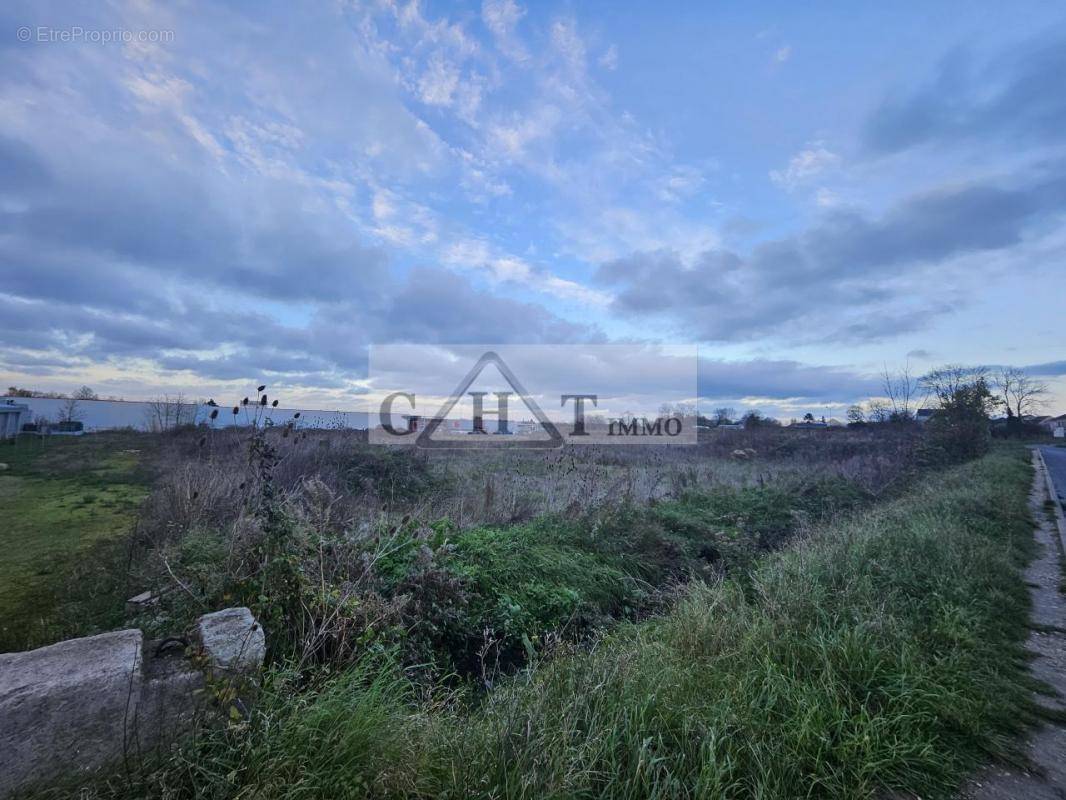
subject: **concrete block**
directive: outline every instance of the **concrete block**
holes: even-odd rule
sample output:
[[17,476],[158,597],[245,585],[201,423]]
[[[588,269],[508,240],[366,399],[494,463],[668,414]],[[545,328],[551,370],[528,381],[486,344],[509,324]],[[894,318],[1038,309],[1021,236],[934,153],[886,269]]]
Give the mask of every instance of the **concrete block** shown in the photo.
[[[157,654],[145,660],[140,704],[137,711],[135,736],[138,755],[173,744],[191,732],[204,721],[209,707],[209,700],[205,688],[204,674],[189,663],[182,650],[171,650],[163,654]],[[150,645],[149,652],[154,652]]]
[[120,760],[130,741],[134,716],[140,701],[143,638],[140,630],[126,630],[63,642],[24,653],[0,654],[0,766],[0,797],[32,784],[76,777]]
[[197,622],[196,634],[209,667],[213,670],[225,672],[251,672],[262,666],[265,655],[266,645],[264,632],[247,607],[227,609],[202,616]]
[[[140,756],[179,740],[214,713],[202,670],[186,657],[186,647],[153,646],[146,658],[142,633],[135,629],[66,641],[28,652],[0,654],[0,798],[41,785],[75,782],[100,769],[115,769],[126,757],[135,763]],[[265,634],[247,608],[233,608],[200,617],[195,628],[208,669],[222,673],[244,673],[261,667],[265,653]],[[159,644],[185,644],[181,639],[165,641]]]

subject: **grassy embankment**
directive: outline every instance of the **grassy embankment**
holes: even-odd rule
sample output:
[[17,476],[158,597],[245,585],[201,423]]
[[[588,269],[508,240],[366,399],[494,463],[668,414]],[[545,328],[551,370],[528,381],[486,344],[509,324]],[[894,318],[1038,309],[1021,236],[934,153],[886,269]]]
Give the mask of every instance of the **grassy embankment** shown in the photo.
[[0,652],[32,648],[73,636],[107,629],[122,622],[125,569],[122,563],[122,543],[134,525],[138,508],[147,493],[147,479],[139,466],[141,437],[131,434],[113,433],[79,437],[54,437],[43,441],[22,437],[15,445],[0,447],[0,461],[8,465],[0,477]]
[[966,773],[988,756],[1011,757],[1014,737],[1035,715],[1023,646],[1029,598],[1021,575],[1032,541],[1027,495],[1031,472],[1021,448],[1003,448],[986,458],[930,477],[904,496],[855,516],[828,523],[785,550],[757,557],[750,572],[715,582],[694,581],[673,610],[652,619],[620,624],[590,647],[564,648],[479,696],[417,688],[384,658],[367,659],[299,694],[275,671],[251,718],[205,735],[158,771],[116,791],[133,795],[232,797],[752,797],[875,797],[891,791],[946,796]]

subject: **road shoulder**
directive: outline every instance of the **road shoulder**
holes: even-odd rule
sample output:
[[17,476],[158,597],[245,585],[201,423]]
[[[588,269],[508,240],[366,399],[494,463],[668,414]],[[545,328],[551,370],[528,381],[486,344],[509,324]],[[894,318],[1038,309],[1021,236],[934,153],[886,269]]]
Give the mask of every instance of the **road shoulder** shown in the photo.
[[[1026,570],[1026,581],[1030,588],[1032,603],[1031,618],[1032,628],[1025,647],[1034,655],[1031,665],[1033,676],[1055,689],[1056,696],[1039,696],[1036,701],[1054,715],[1066,715],[1066,596],[1059,590],[1064,579],[1059,523],[1061,517],[1054,514],[1058,502],[1048,502],[1054,495],[1047,471],[1038,452],[1034,451],[1034,480],[1030,496],[1030,503],[1036,526],[1037,555]],[[998,765],[986,768],[972,778],[959,794],[967,800],[1001,800],[1008,798],[1063,800],[1066,796],[1066,726],[1046,721],[1031,734],[1025,749],[1029,762],[1026,768]]]

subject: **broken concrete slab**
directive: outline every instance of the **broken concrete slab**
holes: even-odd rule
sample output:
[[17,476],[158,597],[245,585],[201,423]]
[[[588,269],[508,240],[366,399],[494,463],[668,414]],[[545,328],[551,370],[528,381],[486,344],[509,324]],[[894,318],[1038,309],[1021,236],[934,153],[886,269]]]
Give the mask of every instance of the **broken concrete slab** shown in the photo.
[[133,715],[140,701],[143,634],[138,630],[125,630],[91,637],[70,640],[28,652],[0,655],[0,765],[0,797],[25,786],[88,772],[120,759],[130,740]]
[[193,666],[185,656],[184,650],[171,649],[163,653],[155,643],[150,643],[143,668],[141,698],[137,711],[135,736],[138,755],[174,743],[195,729],[204,719],[209,705],[204,673]]
[[159,601],[159,597],[150,591],[145,591],[126,600],[125,607],[126,613],[131,616],[144,612],[147,608],[158,605]]
[[180,637],[169,637],[147,649],[140,630],[127,630],[72,640],[28,652],[0,654],[0,798],[41,785],[76,782],[101,769],[112,769],[125,758],[133,759],[178,740],[214,714],[202,666],[219,674],[243,674],[261,667],[265,652],[265,634],[247,608],[234,608],[201,617],[196,626],[202,660],[189,657],[189,642]]
[[266,645],[264,632],[247,607],[227,609],[202,616],[197,622],[196,634],[209,668],[224,672],[251,672],[262,666],[265,655]]

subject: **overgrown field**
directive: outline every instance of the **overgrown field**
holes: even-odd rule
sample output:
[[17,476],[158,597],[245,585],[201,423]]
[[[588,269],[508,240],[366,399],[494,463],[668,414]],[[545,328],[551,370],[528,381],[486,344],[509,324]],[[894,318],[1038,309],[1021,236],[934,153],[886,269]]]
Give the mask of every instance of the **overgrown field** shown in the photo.
[[[170,573],[179,584],[144,623],[168,627],[213,604],[248,602],[266,623],[273,663],[250,715],[209,730],[184,748],[94,789],[102,795],[176,797],[651,797],[875,797],[892,791],[944,797],[971,768],[989,755],[1010,757],[1012,737],[1035,717],[1022,649],[1028,597],[1020,575],[1032,540],[1026,493],[1031,475],[1024,450],[1003,448],[976,462],[907,481],[881,449],[865,457],[882,461],[878,478],[858,454],[828,459],[727,462],[705,452],[703,465],[672,463],[668,492],[504,521],[508,483],[471,478],[481,502],[463,523],[433,514],[434,496],[455,498],[454,474],[398,454],[367,456],[341,470],[333,445],[301,445],[300,459],[318,459],[319,471],[283,463],[279,442],[260,441],[228,487],[212,490],[200,478],[221,479],[210,458],[159,488],[147,508],[142,576]],[[607,482],[635,464],[597,463]],[[212,500],[199,507],[204,490],[232,499],[230,510]],[[562,489],[541,479],[536,491],[548,494]],[[700,478],[677,477],[700,467]]]
[[271,633],[271,655],[277,662],[295,662],[300,670],[343,667],[367,652],[397,651],[403,664],[450,683],[473,680],[483,685],[518,667],[550,643],[581,641],[603,627],[662,611],[682,583],[728,575],[745,582],[754,561],[820,520],[870,504],[904,478],[903,444],[892,435],[873,441],[860,437],[815,442],[784,434],[750,439],[736,460],[715,453],[721,442],[698,448],[571,449],[550,453],[424,454],[366,446],[355,435],[258,433],[245,438],[233,431],[217,431],[218,437],[174,439],[171,465],[144,510],[135,575],[144,588],[166,590],[158,604],[136,622],[156,634],[180,629],[201,613],[227,605],[247,604]]

